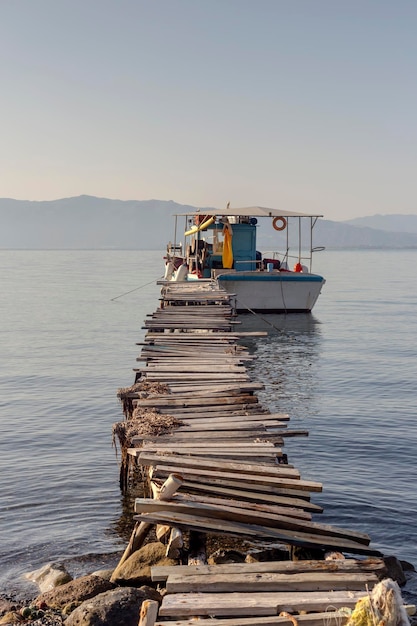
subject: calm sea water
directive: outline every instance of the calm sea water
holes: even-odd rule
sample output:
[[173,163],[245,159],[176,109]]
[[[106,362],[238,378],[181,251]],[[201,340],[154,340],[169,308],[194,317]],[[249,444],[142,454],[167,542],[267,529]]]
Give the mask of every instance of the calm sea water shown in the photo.
[[[1,344],[0,379],[0,457],[1,479],[0,504],[0,592],[33,593],[34,588],[21,580],[21,575],[50,561],[63,561],[74,576],[114,563],[126,545],[125,504],[118,489],[118,462],[111,441],[112,424],[123,418],[115,391],[133,382],[143,322],[158,306],[158,288],[154,282],[163,274],[161,252],[109,251],[0,251],[0,334]],[[253,377],[266,383],[260,400],[272,410],[289,412],[293,428],[309,429],[310,437],[288,439],[285,450],[304,478],[323,482],[323,493],[314,495],[314,502],[324,505],[325,514],[314,519],[369,533],[374,547],[417,565],[417,283],[415,277],[417,252],[356,251],[348,252],[321,252],[315,258],[315,270],[326,277],[327,283],[312,315],[242,317],[243,329],[260,328],[270,331],[267,339],[249,340],[248,345],[258,358],[251,367]],[[417,583],[413,575],[407,586],[410,599],[416,601]],[[134,289],[132,293],[112,301],[117,296]]]

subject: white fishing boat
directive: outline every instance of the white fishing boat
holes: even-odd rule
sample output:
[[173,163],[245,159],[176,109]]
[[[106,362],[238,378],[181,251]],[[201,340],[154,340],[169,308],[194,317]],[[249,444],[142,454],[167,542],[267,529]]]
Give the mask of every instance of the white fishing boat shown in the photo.
[[[312,273],[312,253],[322,248],[313,248],[313,229],[319,216],[260,207],[232,208],[228,205],[225,210],[211,209],[175,215],[174,242],[168,243],[164,281],[216,281],[220,287],[235,295],[237,312],[251,311],[272,313],[311,312],[326,280],[322,276]],[[257,248],[258,219],[269,220],[272,234],[276,235],[275,251],[263,255]],[[184,230],[180,231],[179,218],[185,218]]]

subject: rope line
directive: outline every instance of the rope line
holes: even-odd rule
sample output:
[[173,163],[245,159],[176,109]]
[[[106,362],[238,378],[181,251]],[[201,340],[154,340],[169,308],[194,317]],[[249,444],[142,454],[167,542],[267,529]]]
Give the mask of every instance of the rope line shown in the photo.
[[160,280],[158,279],[152,279],[152,280],[145,284],[131,290],[127,292],[121,294],[111,299],[110,300],[110,301],[114,301],[120,298],[133,292],[143,288],[150,285],[151,284],[155,283],[156,280]]

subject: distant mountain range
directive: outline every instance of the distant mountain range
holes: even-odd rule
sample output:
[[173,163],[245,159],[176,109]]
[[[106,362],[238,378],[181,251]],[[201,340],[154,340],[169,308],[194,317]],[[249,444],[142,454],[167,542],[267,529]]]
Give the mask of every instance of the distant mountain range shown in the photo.
[[[174,214],[194,211],[195,207],[178,204],[172,201],[149,200],[145,201],[122,201],[83,195],[77,197],[48,201],[23,201],[11,199],[0,199],[0,249],[144,249],[164,250],[168,241],[174,239]],[[377,215],[339,222],[319,219],[314,230],[314,245],[330,249],[375,248],[417,248],[417,215]],[[259,220],[258,248],[263,251],[281,248],[284,241],[282,233],[277,233],[266,220]],[[181,230],[185,226],[185,222],[180,222],[177,240],[181,240]],[[199,208],[203,214],[205,208]]]

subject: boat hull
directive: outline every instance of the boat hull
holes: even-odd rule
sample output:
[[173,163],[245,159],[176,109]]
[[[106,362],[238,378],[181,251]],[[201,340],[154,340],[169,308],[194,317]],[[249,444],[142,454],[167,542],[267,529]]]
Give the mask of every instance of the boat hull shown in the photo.
[[236,296],[236,310],[240,312],[251,311],[269,313],[309,312],[313,309],[326,279],[321,276],[307,273],[281,272],[244,272],[220,273],[216,276],[219,286]]

